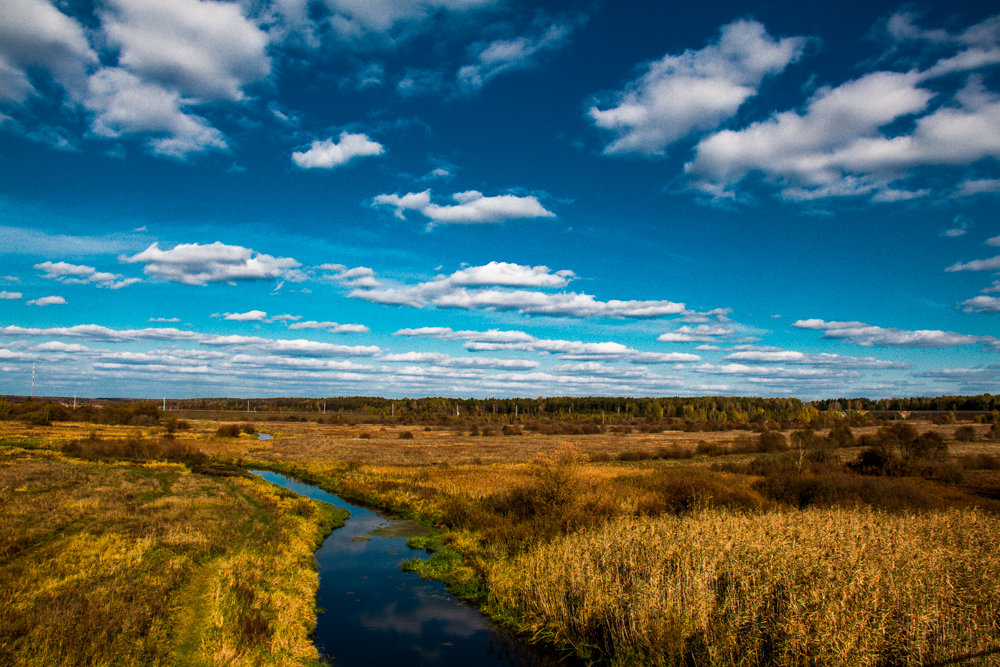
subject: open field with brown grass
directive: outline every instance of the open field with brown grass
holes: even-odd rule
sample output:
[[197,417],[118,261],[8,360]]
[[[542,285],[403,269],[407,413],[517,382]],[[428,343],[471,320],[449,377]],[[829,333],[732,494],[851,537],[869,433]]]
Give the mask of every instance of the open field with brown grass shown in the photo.
[[[834,433],[828,428],[773,431],[766,446],[760,429],[701,432],[627,429],[583,435],[550,435],[511,427],[509,436],[452,426],[372,423],[337,424],[259,420],[246,424],[189,419],[177,428],[60,422],[45,427],[0,421],[0,442],[24,442],[38,448],[29,455],[62,460],[69,454],[94,460],[73,464],[112,470],[121,458],[163,455],[192,469],[266,467],[291,473],[349,498],[433,523],[443,531],[432,560],[412,567],[441,578],[506,623],[599,662],[670,664],[694,659],[699,664],[920,664],[978,654],[981,664],[1000,664],[1000,611],[995,603],[1000,578],[995,547],[1000,541],[1000,447],[989,424],[934,424],[928,421],[876,423]],[[605,581],[591,572],[604,563],[617,578]],[[216,498],[238,491],[219,488]]]

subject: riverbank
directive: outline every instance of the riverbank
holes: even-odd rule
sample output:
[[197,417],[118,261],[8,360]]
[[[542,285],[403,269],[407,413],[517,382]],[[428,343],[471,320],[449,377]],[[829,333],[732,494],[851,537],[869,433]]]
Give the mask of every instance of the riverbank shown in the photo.
[[324,536],[343,521],[347,513],[280,489],[255,478],[197,475],[181,464],[161,461],[137,462],[84,461],[49,450],[25,449],[8,445],[0,448],[0,600],[0,664],[23,666],[101,664],[194,665],[318,664],[319,656],[311,639],[316,620],[315,595],[318,583],[312,554]]

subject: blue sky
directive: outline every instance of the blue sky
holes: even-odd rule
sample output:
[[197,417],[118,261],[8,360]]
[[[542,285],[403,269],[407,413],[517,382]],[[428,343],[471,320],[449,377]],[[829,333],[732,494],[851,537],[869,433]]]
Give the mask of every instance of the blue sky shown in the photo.
[[161,397],[307,395],[455,396],[640,395],[888,396],[996,392],[1000,387],[1000,20],[985,3],[651,3],[647,2],[527,3],[499,0],[170,0],[7,0],[0,8],[0,393],[25,394],[53,395]]

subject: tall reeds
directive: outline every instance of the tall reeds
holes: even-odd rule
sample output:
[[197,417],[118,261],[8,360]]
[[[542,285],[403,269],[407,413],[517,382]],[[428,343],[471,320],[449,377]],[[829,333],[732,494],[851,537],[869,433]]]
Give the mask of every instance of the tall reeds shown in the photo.
[[1000,518],[975,511],[948,510],[906,515],[863,509],[812,509],[752,514],[705,509],[685,515],[622,519],[554,540],[496,565],[490,575],[490,612],[544,639],[574,647],[580,654],[619,663],[753,665],[831,664],[836,665],[920,664],[984,654],[1000,660]]

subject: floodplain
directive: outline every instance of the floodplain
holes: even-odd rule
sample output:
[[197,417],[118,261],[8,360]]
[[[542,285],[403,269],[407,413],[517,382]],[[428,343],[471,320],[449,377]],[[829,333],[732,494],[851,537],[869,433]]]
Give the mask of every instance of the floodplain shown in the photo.
[[1000,429],[989,414],[970,419],[913,414],[885,417],[824,415],[810,422],[780,421],[702,430],[676,421],[627,419],[604,425],[601,416],[556,419],[526,416],[407,419],[367,416],[201,413],[162,412],[138,425],[67,421],[0,421],[0,521],[5,542],[0,553],[0,594],[13,602],[0,611],[0,656],[12,664],[102,664],[120,655],[126,662],[212,664],[307,664],[318,659],[308,640],[315,609],[311,551],[336,520],[318,505],[264,488],[240,473],[251,468],[279,470],[350,499],[435,526],[437,535],[413,540],[434,554],[407,567],[447,582],[453,592],[524,637],[594,664],[841,665],[1000,663]]

